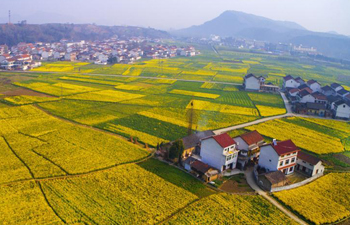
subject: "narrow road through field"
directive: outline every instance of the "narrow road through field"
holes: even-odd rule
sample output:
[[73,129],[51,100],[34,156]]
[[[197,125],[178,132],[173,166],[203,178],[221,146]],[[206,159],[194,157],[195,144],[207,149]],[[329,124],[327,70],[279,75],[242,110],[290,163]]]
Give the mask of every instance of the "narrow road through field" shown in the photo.
[[247,182],[250,186],[253,189],[260,195],[270,202],[270,203],[274,205],[280,210],[290,217],[292,219],[298,223],[302,225],[307,225],[307,223],[291,212],[274,199],[265,192],[256,184],[253,173],[253,167],[249,167],[245,172],[245,177],[246,175]]

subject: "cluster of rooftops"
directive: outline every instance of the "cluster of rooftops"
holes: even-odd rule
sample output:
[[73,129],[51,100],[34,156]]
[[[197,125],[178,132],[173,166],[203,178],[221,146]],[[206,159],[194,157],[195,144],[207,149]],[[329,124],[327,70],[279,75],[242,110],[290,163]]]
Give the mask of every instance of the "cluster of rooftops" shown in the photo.
[[[304,162],[309,166],[305,171],[311,176],[313,167],[321,163],[321,160],[300,150],[300,148],[295,145],[292,140],[278,141],[275,140],[271,143],[266,143],[263,137],[259,132],[255,130],[232,138],[226,133],[216,135],[211,131],[198,132],[182,139],[184,144],[185,150],[182,159],[182,164],[186,170],[198,173],[204,180],[209,181],[215,180],[219,176],[230,170],[239,169],[244,170],[249,163],[258,165],[261,168],[263,168],[266,174],[277,172],[287,175],[293,173],[297,168],[298,159]],[[298,169],[303,170],[299,164]]]
[[305,114],[315,114],[319,116],[326,116],[339,118],[346,119],[350,119],[350,92],[345,89],[344,87],[337,83],[333,83],[330,85],[323,86],[315,80],[311,80],[305,81],[299,77],[295,78],[290,75],[288,75],[283,78],[283,89],[286,93],[290,101],[294,105],[293,110],[298,113]]

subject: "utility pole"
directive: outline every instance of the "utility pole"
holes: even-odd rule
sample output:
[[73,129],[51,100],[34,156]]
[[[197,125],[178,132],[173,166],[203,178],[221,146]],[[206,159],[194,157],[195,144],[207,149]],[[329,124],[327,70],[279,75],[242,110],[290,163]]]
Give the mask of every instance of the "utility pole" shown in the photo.
[[10,26],[11,22],[11,10],[9,10],[9,21],[8,23]]

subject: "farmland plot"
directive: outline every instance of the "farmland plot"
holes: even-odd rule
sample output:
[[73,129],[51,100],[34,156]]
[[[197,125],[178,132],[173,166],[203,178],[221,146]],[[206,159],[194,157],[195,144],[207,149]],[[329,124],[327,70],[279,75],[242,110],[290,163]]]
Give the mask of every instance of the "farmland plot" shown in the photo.
[[32,181],[28,181],[15,184],[3,186],[0,189],[0,224],[32,224],[34,225],[39,224],[65,224],[55,214],[45,201],[44,197],[41,192],[40,189],[36,183]]
[[271,138],[275,138],[279,140],[292,139],[295,144],[300,147],[306,150],[313,152],[317,154],[324,154],[342,152],[345,150],[339,138],[334,137],[305,127],[296,125],[287,121],[289,120],[273,120],[267,122],[247,127],[245,129],[252,130],[256,130],[260,133]]
[[[197,196],[175,185],[168,182],[148,171],[136,165],[123,165],[105,172],[101,172],[77,178],[72,178],[57,180],[51,180],[42,182],[43,188],[49,201],[60,216],[69,224],[73,224],[77,222],[103,224],[154,224],[163,220],[168,216],[197,198]],[[103,205],[103,210],[100,209]]]
[[264,224],[268,225],[273,224],[297,224],[262,197],[260,196],[249,196],[231,195],[223,193],[209,196],[200,200],[174,216],[165,224],[218,224]]
[[1,134],[5,140],[9,143],[9,147],[13,149],[29,168],[35,177],[46,177],[59,175],[81,173],[111,166],[140,159],[145,157],[149,154],[140,148],[119,138],[94,130],[77,126],[63,122],[49,116],[36,108],[29,106],[23,106],[6,109],[0,109],[0,118],[3,118],[2,124]]
[[274,193],[274,195],[284,203],[300,214],[308,220],[316,224],[329,224],[350,216],[350,175],[347,173],[339,174],[335,173],[331,173],[309,184],[295,189]]

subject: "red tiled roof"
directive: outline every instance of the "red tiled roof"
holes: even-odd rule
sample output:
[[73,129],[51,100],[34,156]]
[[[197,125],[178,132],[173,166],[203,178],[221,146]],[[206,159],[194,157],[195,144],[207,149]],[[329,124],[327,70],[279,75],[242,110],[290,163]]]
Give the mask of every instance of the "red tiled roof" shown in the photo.
[[259,142],[264,140],[264,139],[258,131],[254,130],[254,131],[241,135],[241,138],[249,145],[251,145]]
[[285,140],[287,141],[283,141],[277,142],[277,145],[271,144],[274,149],[277,153],[278,155],[282,155],[296,151],[300,151],[298,147],[290,140]]
[[299,92],[299,89],[295,88],[292,89],[288,92],[292,93]]
[[297,158],[298,156],[298,158],[307,162],[313,165],[315,165],[321,160],[318,158],[308,154],[301,151],[299,151],[298,154]]
[[218,144],[223,148],[225,148],[232,145],[236,144],[236,142],[226,133],[223,134],[214,136],[213,137]]
[[283,78],[286,82],[287,81],[291,79],[295,79],[290,75],[288,75]]

